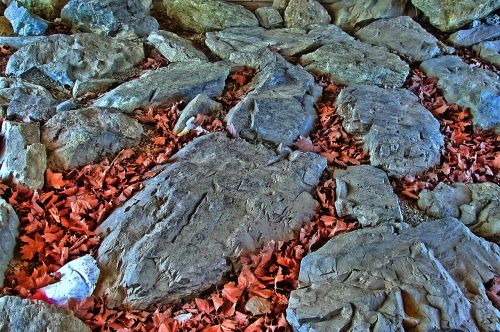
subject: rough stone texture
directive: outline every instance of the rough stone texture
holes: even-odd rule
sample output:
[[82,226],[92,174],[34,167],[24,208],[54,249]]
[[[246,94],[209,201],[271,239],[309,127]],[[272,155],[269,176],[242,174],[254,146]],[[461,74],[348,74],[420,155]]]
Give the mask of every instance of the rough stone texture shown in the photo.
[[70,0],[68,4],[62,9],[61,17],[71,22],[74,27],[82,31],[98,33],[112,36],[121,35],[136,35],[142,37],[146,37],[152,32],[159,29],[159,24],[156,19],[149,15],[149,10],[145,8],[141,0]]
[[395,18],[378,20],[372,23],[356,32],[356,36],[361,40],[373,45],[386,47],[390,50],[395,51],[406,56],[411,61],[420,62],[434,57],[441,54],[445,46],[436,39],[433,35],[429,33],[411,18],[407,16],[402,16]]
[[443,183],[439,183],[434,190],[423,190],[419,196],[418,206],[432,217],[436,218],[453,217],[458,219],[471,229],[475,234],[492,240],[496,240],[500,239],[500,187],[493,183],[470,184],[456,183],[451,186]]
[[486,295],[484,284],[497,276],[500,269],[500,251],[498,246],[476,237],[468,229],[455,219],[450,219],[423,223],[415,228],[404,227],[399,231],[389,226],[362,229],[335,237],[319,250],[308,255],[302,260],[299,278],[299,289],[292,292],[286,317],[296,331],[373,331],[378,332],[411,330],[426,331],[457,329],[464,331],[495,331],[500,329],[500,312],[495,309]]
[[14,210],[4,199],[0,198],[0,288],[3,288],[4,275],[10,261],[14,255],[14,251],[18,235],[19,220]]
[[208,63],[196,61],[192,62],[172,64],[165,68],[161,68],[157,70],[148,72],[139,78],[125,83],[110,91],[94,102],[94,106],[99,107],[107,107],[119,109],[123,112],[132,112],[134,109],[151,105],[159,105],[183,100],[187,102],[202,92],[211,98],[220,95],[225,85],[225,81],[230,71],[230,67],[223,63]]
[[470,108],[473,119],[473,123],[483,129],[498,128],[500,123],[500,81],[498,75],[488,70],[470,66],[465,63],[457,56],[444,56],[434,59],[428,60],[422,63],[420,67],[428,76],[436,77],[439,79],[438,86],[441,89],[446,100],[451,103],[455,103],[463,107]]
[[314,216],[317,203],[310,193],[317,184],[327,162],[323,158],[313,153],[294,152],[289,157],[279,156],[261,145],[253,145],[241,139],[231,140],[221,133],[197,138],[173,157],[174,163],[168,164],[159,175],[147,182],[143,191],[135,195],[122,207],[113,212],[100,228],[102,234],[106,236],[99,249],[98,263],[103,275],[98,293],[105,293],[111,303],[123,303],[138,308],[151,307],[158,303],[168,304],[196,296],[222,281],[242,252],[253,252],[271,240],[287,240],[294,237],[293,232]]
[[321,94],[322,88],[314,82],[314,77],[301,67],[290,64],[279,56],[275,62],[268,65],[257,74],[252,84],[254,89],[243,100],[230,110],[226,118],[227,124],[233,127],[240,136],[249,140],[260,140],[278,144],[282,143],[290,145],[301,136],[308,136],[317,118],[317,114],[314,106]]
[[125,148],[131,147],[139,143],[144,129],[137,121],[126,115],[106,109],[87,108],[73,111],[59,113],[49,120],[42,129],[42,141],[47,149],[49,168],[54,169],[66,169],[80,166],[94,162],[108,154],[114,154]]
[[482,59],[490,63],[500,66],[500,38],[499,40],[483,42],[476,45],[473,48],[479,55]]
[[211,99],[205,94],[199,94],[190,102],[186,106],[182,112],[175,125],[173,130],[174,134],[180,134],[186,127],[186,125],[191,118],[195,117],[199,114],[209,115],[213,115],[222,114],[223,110],[223,105]]
[[40,131],[37,123],[18,123],[10,121],[4,121],[2,125],[2,135],[5,142],[4,148],[0,155],[0,162],[2,165],[0,169],[0,178],[7,182],[12,181],[23,185],[26,187],[34,190],[42,188],[44,184],[44,177],[47,164],[47,159],[45,146],[40,143]]
[[443,32],[452,32],[460,28],[470,22],[474,20],[480,19],[486,16],[500,7],[500,0],[485,0],[478,3],[476,1],[464,0],[411,0],[412,4],[417,8],[422,11],[425,16],[429,19],[430,23]]
[[261,7],[255,10],[255,14],[259,21],[261,26],[267,29],[271,29],[281,27],[283,24],[283,19],[280,13],[276,8],[270,7]]
[[84,81],[76,80],[72,90],[72,94],[74,98],[82,96],[88,92],[100,93],[105,91],[119,82],[115,79],[111,78],[103,78],[101,79],[92,79]]
[[33,301],[13,296],[5,296],[0,298],[0,315],[3,319],[0,322],[0,331],[17,332],[40,332],[44,331],[53,332],[68,332],[72,331],[87,332],[91,332],[91,329],[85,325],[82,321],[77,318],[68,310],[60,309],[54,306],[41,301]]
[[16,50],[33,42],[37,40],[43,39],[46,37],[42,36],[35,36],[23,37],[11,36],[8,36],[4,37],[0,37],[0,44],[3,45],[7,46]]
[[331,21],[331,17],[323,6],[317,0],[290,0],[284,12],[284,18],[285,26],[291,28],[305,28],[311,25],[317,24],[318,25],[328,25]]
[[361,165],[359,166],[351,166],[344,170],[339,169],[335,170],[334,175],[336,183],[336,194],[335,209],[339,217],[345,217],[355,219],[359,222],[362,227],[371,226],[375,226],[383,223],[403,221],[398,199],[392,188],[386,173],[382,170],[368,165]]
[[247,302],[245,305],[245,310],[249,311],[250,312],[254,315],[261,315],[268,314],[272,313],[272,307],[270,301],[264,298],[257,296],[252,296]]
[[224,1],[216,0],[164,0],[164,4],[167,10],[167,15],[173,19],[185,29],[197,32],[205,32],[225,29],[231,27],[256,27],[259,23],[257,19],[253,13],[242,6],[229,3]]
[[192,42],[179,36],[174,33],[166,31],[157,31],[150,34],[147,40],[151,44],[166,58],[171,62],[198,61],[208,61],[207,56],[193,45]]
[[61,10],[68,1],[69,0],[17,0],[32,13],[41,17],[52,20],[60,16]]
[[5,16],[0,16],[0,36],[10,36],[14,34],[14,32],[12,26],[9,21]]
[[48,27],[48,24],[43,20],[38,17],[31,15],[29,11],[24,7],[14,0],[8,6],[4,13],[5,17],[9,20],[15,33],[21,36],[39,36],[44,34]]
[[417,96],[404,89],[385,89],[367,85],[356,85],[342,90],[336,101],[338,114],[342,117],[345,130],[349,133],[363,139],[365,149],[369,151],[371,165],[384,169],[390,176],[403,177],[420,173],[440,163],[441,148],[444,144],[444,139],[439,130],[439,123],[428,110],[419,103]]
[[477,27],[465,30],[461,30],[454,33],[448,38],[449,42],[458,47],[467,47],[475,45],[481,42],[495,39],[500,38],[500,25],[490,25],[484,24]]
[[35,69],[62,85],[67,85],[72,87],[77,79],[83,81],[95,78],[104,78],[121,71],[131,68],[144,58],[144,49],[141,41],[131,41],[92,34],[83,33],[71,35],[52,35],[35,41],[22,48],[11,56],[7,65],[6,73],[15,76],[20,76]]

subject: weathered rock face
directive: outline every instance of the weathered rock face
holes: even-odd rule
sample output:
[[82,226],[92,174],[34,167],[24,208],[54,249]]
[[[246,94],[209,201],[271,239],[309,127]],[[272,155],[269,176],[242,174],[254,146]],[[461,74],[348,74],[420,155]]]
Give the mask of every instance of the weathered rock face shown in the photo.
[[481,1],[480,4],[474,1],[464,0],[411,0],[412,4],[424,13],[425,16],[429,19],[430,23],[443,32],[451,32],[458,29],[471,21],[482,18],[486,16],[500,7],[500,0],[491,0]]
[[142,42],[119,39],[93,34],[85,34],[53,35],[35,41],[22,48],[10,57],[7,66],[6,73],[15,76],[20,76],[35,69],[62,85],[73,86],[77,79],[83,81],[94,78],[108,77],[113,74],[131,68],[145,57]]
[[180,134],[187,128],[187,130],[192,129],[192,128],[186,127],[191,118],[195,118],[198,114],[211,115],[209,116],[222,114],[223,110],[223,105],[211,99],[205,94],[200,94],[195,97],[192,101],[187,104],[175,125],[173,130],[174,134]]
[[473,123],[483,129],[491,129],[499,126],[500,122],[500,81],[498,75],[488,70],[472,67],[463,62],[458,56],[445,56],[423,62],[420,67],[429,76],[436,77],[439,79],[438,86],[441,89],[446,100],[451,103],[455,103],[463,107],[470,108],[473,119]]
[[439,130],[439,123],[428,110],[421,105],[415,95],[405,89],[385,89],[367,85],[356,85],[342,90],[336,101],[338,114],[343,118],[343,125],[347,132],[363,139],[365,148],[370,152],[370,165],[383,168],[390,176],[403,177],[409,174],[413,175],[423,172],[439,163],[444,140]]
[[0,37],[0,44],[4,45],[17,50],[24,46],[28,45],[37,40],[43,39],[46,37],[42,36],[35,36],[23,37],[11,36],[8,36],[4,37]]
[[477,27],[465,30],[461,30],[454,33],[448,39],[453,45],[461,47],[467,47],[475,45],[481,42],[490,40],[500,38],[500,25],[490,25],[484,24]]
[[373,226],[388,222],[398,222],[403,221],[398,199],[392,188],[386,173],[382,170],[368,165],[350,166],[345,170],[337,169],[334,173],[336,184],[336,195],[335,208],[338,216],[352,218],[358,220],[362,227]]
[[13,0],[6,9],[4,13],[5,17],[9,20],[15,33],[21,36],[39,36],[44,34],[48,27],[48,24],[43,20],[38,17],[32,15],[26,8],[21,5],[15,0]]
[[42,188],[44,184],[44,177],[47,164],[47,159],[45,146],[40,143],[40,131],[37,123],[18,123],[10,121],[4,121],[2,125],[2,135],[6,144],[0,155],[0,162],[2,165],[0,169],[0,177],[5,181],[11,181],[22,184],[26,187],[34,190]]
[[178,36],[174,33],[166,31],[157,31],[150,34],[147,40],[151,44],[166,58],[171,62],[198,61],[208,61],[207,56],[201,51],[195,48],[191,41]]
[[476,51],[482,59],[490,63],[500,66],[500,39],[493,41],[482,42],[472,48]]
[[255,10],[255,14],[259,21],[261,26],[267,29],[271,29],[281,27],[283,24],[283,19],[280,13],[276,8],[270,7],[260,7]]
[[84,81],[76,80],[72,90],[72,94],[74,98],[82,96],[88,92],[100,93],[106,91],[114,85],[118,83],[118,80],[111,78],[100,78],[98,79],[91,79]]
[[52,20],[60,16],[60,11],[69,0],[17,0],[32,13],[41,17]]
[[311,25],[317,24],[318,25],[328,25],[331,21],[331,17],[323,6],[317,0],[290,0],[284,12],[284,18],[285,26],[291,28],[305,28]]
[[308,255],[302,260],[299,278],[299,289],[292,292],[286,317],[296,331],[339,331],[343,330],[380,332],[410,330],[423,331],[457,329],[465,331],[494,331],[500,328],[500,313],[489,301],[483,284],[496,276],[500,268],[500,251],[498,246],[476,237],[464,226],[454,219],[423,223],[415,228],[404,228],[400,232],[387,226],[359,230],[335,237],[319,250]]
[[145,8],[141,0],[102,0],[98,1],[90,0],[70,0],[68,4],[62,9],[61,17],[70,21],[74,27],[82,31],[98,33],[112,36],[133,34],[142,37],[146,37],[152,32],[158,30],[159,24],[156,19],[149,15],[149,10]]
[[116,108],[123,112],[132,112],[134,109],[151,105],[159,105],[183,100],[188,101],[202,92],[211,98],[220,95],[225,85],[225,81],[230,71],[230,67],[223,63],[207,63],[197,61],[193,62],[172,64],[168,67],[148,72],[139,78],[121,85],[113,90],[110,91],[94,102],[94,106],[99,107],[103,107]]
[[42,141],[47,148],[48,164],[51,169],[65,169],[80,166],[94,162],[108,154],[114,154],[125,148],[131,147],[139,143],[144,129],[137,121],[126,115],[106,109],[87,108],[78,110],[59,113],[49,120],[42,129]]
[[13,296],[5,296],[0,298],[0,314],[3,318],[0,322],[0,330],[12,332],[36,331],[65,332],[72,331],[91,332],[90,328],[77,318],[68,310],[60,309],[54,306],[41,301],[33,301]]
[[164,4],[167,10],[167,15],[179,23],[185,29],[197,32],[205,32],[225,29],[231,27],[254,27],[258,26],[258,21],[254,14],[242,6],[229,3],[225,1],[217,0],[164,0]]
[[4,275],[10,261],[14,255],[14,251],[18,234],[19,220],[13,208],[4,200],[0,198],[0,288],[3,288]]
[[101,226],[101,231],[106,236],[98,251],[98,264],[104,276],[100,288],[100,293],[105,293],[112,302],[123,303],[139,308],[147,308],[159,303],[171,303],[197,295],[222,281],[242,252],[253,251],[271,240],[285,240],[293,238],[293,232],[314,216],[317,203],[310,194],[326,166],[326,161],[317,154],[294,152],[288,158],[281,158],[261,145],[252,145],[241,139],[231,140],[223,134],[212,134],[194,140],[172,158],[176,161],[166,166],[160,174],[145,184],[145,189],[132,198],[122,207],[116,210]]
[[356,32],[356,36],[363,41],[378,46],[382,46],[406,56],[411,61],[415,61],[420,62],[434,57],[443,53],[445,46],[436,39],[433,35],[429,33],[411,18],[407,16],[403,16],[395,18],[379,20],[372,23]]

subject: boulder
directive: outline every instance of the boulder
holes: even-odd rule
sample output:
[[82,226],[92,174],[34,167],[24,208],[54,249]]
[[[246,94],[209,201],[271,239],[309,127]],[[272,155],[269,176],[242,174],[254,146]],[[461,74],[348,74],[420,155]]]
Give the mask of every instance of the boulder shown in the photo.
[[46,19],[54,20],[56,18],[60,17],[61,10],[68,1],[69,0],[16,0],[20,3],[25,7],[32,13]]
[[17,183],[34,190],[43,188],[45,177],[45,171],[47,167],[47,159],[45,146],[40,143],[40,131],[38,123],[20,123],[9,121],[4,121],[2,125],[2,134],[5,144],[3,150],[0,155],[0,163],[2,164],[0,170],[0,178],[4,181]]
[[473,48],[479,55],[485,61],[500,67],[500,38],[499,40],[482,42],[474,46]]
[[18,228],[20,223],[15,211],[4,199],[0,198],[0,288],[4,287],[4,275],[10,262],[14,255],[14,251],[18,235]]
[[[30,36],[26,37],[10,36],[0,36],[0,45],[8,46],[9,47],[16,50],[21,48],[32,43],[37,40],[40,40],[46,38],[43,36]],[[10,21],[9,24],[10,26]]]
[[0,16],[0,36],[12,36],[14,33],[12,26],[8,19],[4,16]]
[[290,0],[273,0],[273,2],[272,7],[276,9],[281,13],[285,13],[284,12]]
[[131,68],[144,58],[144,49],[141,41],[119,39],[93,34],[82,33],[71,35],[52,35],[44,38],[38,39],[23,47],[11,56],[7,64],[6,73],[12,75],[20,77],[32,70],[37,70],[61,85],[73,86],[76,80],[84,81],[96,78],[107,78],[114,74]]
[[258,26],[258,21],[254,14],[242,6],[219,0],[164,0],[164,4],[166,8],[168,16],[174,20],[185,29],[201,33],[217,30],[225,29],[231,27],[254,27]]
[[[222,114],[223,110],[223,105],[211,99],[205,94],[199,94],[190,102],[186,106],[183,110],[176,123],[173,130],[174,134],[178,135],[182,133],[186,128],[187,123],[193,118],[196,118],[197,114],[210,115],[208,116],[218,115]],[[187,130],[191,129],[188,126]]]
[[306,28],[312,25],[328,25],[331,21],[331,17],[323,6],[317,0],[290,0],[284,12],[284,18],[285,26],[291,28]]
[[81,166],[92,163],[109,154],[115,154],[124,149],[138,144],[141,140],[143,128],[136,120],[124,114],[105,109],[86,108],[67,112],[58,113],[42,127],[42,141],[47,148],[48,164],[51,169],[60,170]]
[[404,89],[383,89],[375,86],[365,85],[355,85],[343,89],[339,95],[336,102],[338,114],[341,116],[345,130],[363,141],[365,149],[369,152],[371,165],[385,170],[389,176],[394,176],[399,178],[424,172],[440,162],[441,150],[444,144],[444,139],[440,131],[439,123],[428,110],[420,104],[417,96]]
[[469,47],[477,44],[481,42],[500,38],[500,25],[490,25],[484,24],[477,27],[465,30],[461,30],[456,32],[449,36],[448,41],[455,46],[460,47]]
[[166,31],[157,31],[150,34],[147,40],[152,45],[166,58],[171,62],[200,61],[208,61],[207,56],[193,45],[192,42],[179,36],[174,33]]
[[104,92],[110,88],[114,85],[118,83],[118,80],[111,78],[101,78],[99,79],[92,79],[84,81],[76,80],[72,90],[72,94],[74,98],[80,97],[84,95],[89,92],[100,93]]
[[0,331],[19,332],[26,332],[24,331],[37,332],[47,331],[54,332],[67,332],[72,331],[87,332],[91,332],[91,329],[85,325],[82,321],[75,317],[71,311],[59,308],[41,301],[34,301],[13,296],[5,296],[0,298],[0,314],[3,318],[0,322]]
[[448,103],[455,103],[465,108],[469,108],[473,117],[473,123],[482,129],[498,129],[500,122],[500,81],[497,74],[488,70],[471,66],[462,61],[459,57],[450,55],[428,60],[423,62],[420,67],[428,76],[439,78],[438,85]]
[[255,10],[255,14],[259,21],[261,26],[267,29],[271,29],[281,27],[283,24],[283,19],[280,13],[276,8],[272,7],[261,7]]
[[172,103],[178,101],[189,101],[201,93],[203,93],[210,97],[217,96],[221,94],[224,88],[226,79],[230,71],[230,67],[223,63],[211,63],[196,61],[195,62],[175,63],[163,68],[149,72],[136,79],[123,84],[105,94],[100,98],[94,102],[94,106],[101,107],[114,108],[126,113],[131,112],[137,108]]
[[110,304],[123,304],[138,308],[150,308],[160,304],[171,304],[197,296],[223,281],[227,274],[238,269],[238,257],[242,254],[256,250],[272,240],[278,241],[292,239],[303,223],[311,220],[318,205],[311,194],[326,166],[326,160],[313,153],[294,152],[288,157],[279,155],[261,145],[253,145],[241,139],[229,139],[222,132],[197,138],[172,157],[174,161],[163,168],[157,176],[146,183],[144,189],[111,214],[97,231],[105,237],[98,251],[98,263],[103,276],[97,294],[106,295]]
[[111,36],[122,35],[135,35],[141,37],[146,37],[152,32],[158,30],[159,24],[156,19],[149,15],[149,9],[145,8],[141,0],[101,0],[97,1],[91,0],[70,0],[68,4],[62,9],[61,17],[71,22],[75,28],[85,32],[92,32]]
[[24,7],[14,0],[8,6],[4,13],[5,17],[9,20],[15,33],[21,36],[39,36],[44,34],[48,27],[48,25],[45,21],[38,17],[34,16]]

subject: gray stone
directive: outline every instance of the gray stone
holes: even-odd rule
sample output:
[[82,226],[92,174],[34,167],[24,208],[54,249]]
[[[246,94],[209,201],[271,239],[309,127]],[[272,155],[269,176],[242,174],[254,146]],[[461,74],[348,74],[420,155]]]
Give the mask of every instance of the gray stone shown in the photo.
[[111,36],[122,35],[134,35],[142,37],[146,37],[152,32],[158,30],[159,24],[156,19],[149,15],[149,9],[145,8],[141,0],[70,0],[68,4],[61,10],[61,17],[71,22],[74,27],[82,31],[103,34]]
[[411,18],[407,16],[403,16],[395,18],[378,20],[370,24],[356,32],[356,36],[361,40],[370,44],[384,47],[403,55],[413,62],[420,62],[434,57],[441,54],[446,47]]
[[153,105],[167,104],[178,101],[188,101],[195,97],[199,94],[203,93],[210,97],[217,96],[221,94],[224,88],[226,79],[230,71],[230,67],[223,63],[208,63],[195,61],[197,62],[176,63],[164,68],[148,72],[137,79],[127,82],[108,92],[94,102],[94,106],[99,107],[103,107],[116,108],[123,112],[131,112],[137,108]]
[[118,80],[111,78],[103,78],[101,79],[92,79],[84,81],[76,80],[72,90],[72,94],[74,98],[80,97],[84,95],[89,92],[98,93],[104,92],[110,88],[114,85],[118,83]]
[[18,49],[30,44],[37,40],[42,40],[46,37],[42,36],[33,36],[23,37],[11,36],[8,36],[4,37],[0,37],[0,45],[4,45],[14,49]]
[[331,21],[331,17],[323,6],[317,0],[290,0],[284,12],[284,18],[285,26],[289,28],[305,28],[314,25],[328,25]]
[[5,17],[9,20],[15,33],[21,36],[39,36],[44,34],[48,27],[48,25],[45,21],[38,17],[31,15],[29,11],[24,7],[18,3],[18,1],[14,0],[8,6],[4,13]]
[[336,194],[335,209],[338,216],[356,219],[362,227],[373,226],[389,222],[398,222],[403,221],[403,219],[397,196],[393,190],[386,173],[382,170],[368,165],[361,165],[357,166],[350,166],[345,170],[337,169],[333,172],[336,183]]
[[498,129],[500,122],[500,81],[498,75],[488,70],[470,66],[464,62],[457,56],[445,56],[434,59],[428,60],[422,63],[420,67],[428,76],[439,78],[438,85],[448,103],[455,103],[463,107],[469,108],[473,117],[473,123],[483,129]]
[[299,278],[299,288],[291,294],[287,311],[287,318],[295,331],[373,331],[377,332],[413,330],[422,331],[457,329],[464,331],[495,331],[500,329],[500,312],[494,308],[487,296],[484,284],[494,278],[500,269],[500,251],[498,246],[475,236],[455,218],[423,223],[415,228],[403,227],[398,230],[388,226],[362,229],[335,237],[319,250],[308,255],[302,260]]
[[151,44],[166,58],[171,62],[198,61],[208,61],[207,56],[193,45],[192,42],[179,36],[174,33],[166,31],[157,31],[150,34],[147,40]]
[[183,110],[181,114],[174,127],[173,132],[178,135],[182,133],[186,128],[189,130],[186,125],[191,118],[195,118],[198,114],[211,115],[209,116],[222,114],[223,110],[223,105],[211,99],[205,94],[199,94],[190,102],[186,106]]
[[70,99],[68,100],[61,102],[63,103],[58,104],[56,108],[56,112],[65,112],[79,108],[78,107],[78,106],[74,99]]
[[370,153],[370,165],[383,168],[389,175],[401,178],[407,175],[413,175],[421,173],[440,163],[441,150],[444,144],[444,139],[439,130],[439,123],[428,110],[420,104],[417,96],[404,89],[383,89],[375,86],[363,85],[356,85],[342,90],[336,101],[338,114],[342,117],[344,127],[347,132],[363,140],[365,149]]
[[30,189],[36,190],[42,188],[44,184],[44,177],[47,164],[47,159],[45,146],[40,143],[40,131],[37,123],[18,123],[10,121],[4,121],[2,125],[2,133],[5,143],[4,149],[0,155],[0,162],[2,165],[0,169],[0,178],[5,181],[10,181],[21,184]]
[[500,38],[499,40],[483,42],[476,45],[473,48],[479,55],[482,59],[497,66],[500,66]]
[[114,74],[131,68],[144,58],[144,49],[141,41],[119,39],[93,34],[82,33],[71,35],[52,35],[42,39],[38,39],[19,50],[11,56],[7,64],[6,73],[10,75],[21,76],[33,70],[37,70],[62,85],[67,85],[72,87],[77,79],[83,81],[96,78],[107,78]]
[[43,126],[41,138],[47,149],[49,168],[58,170],[85,165],[96,161],[108,154],[115,154],[121,150],[138,144],[142,138],[143,128],[136,120],[124,114],[105,109],[88,108],[67,112],[58,113]]
[[484,24],[477,27],[465,30],[461,30],[454,33],[448,38],[449,42],[458,47],[469,47],[477,44],[481,42],[500,38],[500,25],[488,25]]
[[85,325],[82,321],[75,317],[71,311],[58,308],[54,306],[41,301],[33,301],[13,296],[5,296],[0,298],[0,314],[3,318],[0,322],[0,331],[17,332],[68,332],[72,331],[87,332],[91,332],[91,329]]
[[4,287],[4,276],[10,261],[13,257],[18,235],[18,228],[20,223],[15,211],[4,199],[0,198],[0,288]]
[[104,277],[98,287],[98,293],[107,295],[108,303],[121,303],[138,308],[150,308],[159,303],[170,304],[196,296],[223,281],[225,275],[238,268],[236,264],[241,253],[253,252],[272,240],[280,241],[294,238],[294,232],[313,217],[318,204],[310,194],[317,183],[327,163],[323,158],[313,153],[294,152],[287,158],[283,158],[261,145],[253,145],[241,139],[229,139],[223,132],[204,136],[196,139],[171,158],[175,161],[169,164],[154,178],[145,184],[144,190],[134,196],[122,207],[114,211],[97,231],[105,237],[98,251],[98,263]]
[[252,12],[242,6],[219,0],[163,0],[167,11],[167,15],[173,19],[184,28],[188,30],[202,33],[205,32],[225,29],[231,27],[254,27],[258,26],[258,20]]
[[255,10],[255,14],[259,21],[261,26],[267,29],[271,29],[281,27],[283,24],[283,19],[280,13],[276,8],[270,7],[261,7]]
[[280,13],[284,13],[285,10],[289,2],[289,0],[273,0],[273,4],[272,7],[278,10]]

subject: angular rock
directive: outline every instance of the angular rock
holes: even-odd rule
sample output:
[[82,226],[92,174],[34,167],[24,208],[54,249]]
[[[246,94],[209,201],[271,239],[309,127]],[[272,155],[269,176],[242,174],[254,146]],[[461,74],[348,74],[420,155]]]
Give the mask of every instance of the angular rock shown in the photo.
[[45,38],[44,36],[35,36],[23,37],[9,36],[1,37],[0,35],[0,45],[4,45],[17,50],[18,49],[30,44],[35,41],[38,40]]
[[3,318],[0,322],[0,330],[12,332],[36,331],[65,332],[73,331],[86,332],[91,332],[91,329],[85,325],[82,321],[75,317],[71,311],[58,308],[54,306],[41,301],[33,301],[13,296],[5,296],[0,298],[0,314]]
[[273,2],[272,7],[276,9],[281,13],[285,13],[284,12],[290,0],[273,0]]
[[259,21],[261,26],[267,29],[271,29],[281,27],[283,24],[283,19],[280,13],[276,8],[270,7],[261,7],[255,10],[255,14]]
[[205,94],[199,94],[190,102],[186,106],[182,112],[175,125],[173,131],[175,135],[182,133],[185,129],[187,124],[191,118],[195,118],[198,114],[209,115],[215,115],[223,113],[223,105],[211,99]]
[[457,329],[464,331],[494,331],[500,328],[500,312],[494,308],[486,294],[484,284],[496,276],[500,268],[500,248],[475,236],[455,218],[424,223],[415,228],[403,227],[400,231],[388,226],[358,230],[335,237],[319,250],[308,255],[302,260],[299,278],[299,288],[291,294],[287,311],[287,318],[295,331],[340,331],[344,330],[385,332],[406,330],[427,331]]
[[428,76],[439,78],[438,85],[448,103],[455,103],[463,107],[469,108],[473,117],[473,123],[483,129],[487,129],[498,128],[500,123],[500,81],[498,75],[488,70],[470,66],[464,62],[457,56],[444,56],[423,62],[420,67]]
[[157,31],[150,34],[147,40],[151,44],[166,58],[171,62],[198,61],[208,61],[207,56],[193,45],[192,42],[179,36],[174,33],[166,31]]
[[35,41],[22,48],[11,56],[7,64],[6,73],[19,77],[32,70],[38,70],[48,77],[62,85],[67,85],[72,87],[77,79],[83,81],[96,78],[107,78],[116,73],[127,70],[141,61],[144,57],[144,50],[142,42],[114,38],[92,34],[83,33],[71,35],[52,35]]
[[500,38],[500,25],[490,25],[484,24],[477,27],[465,30],[461,30],[454,33],[448,38],[449,42],[458,47],[469,47],[477,44],[481,42]]
[[382,170],[368,165],[361,165],[359,166],[351,166],[344,170],[339,169],[335,170],[334,175],[336,183],[336,194],[335,209],[339,217],[346,217],[356,219],[362,227],[373,226],[389,222],[398,222],[403,221],[403,219],[397,196],[393,190],[386,173]]
[[327,162],[323,158],[313,153],[294,152],[287,158],[283,158],[261,145],[254,145],[240,139],[231,140],[220,132],[197,138],[173,157],[174,162],[168,165],[154,178],[145,184],[144,190],[134,196],[123,207],[116,209],[100,227],[100,233],[106,236],[99,249],[98,263],[104,277],[99,287],[99,294],[105,293],[110,303],[125,304],[138,308],[148,308],[160,303],[168,304],[196,296],[222,281],[226,274],[237,268],[235,264],[240,254],[253,251],[272,240],[287,240],[294,237],[293,233],[314,216],[317,203],[310,193],[317,184]]
[[411,62],[420,62],[434,57],[443,53],[445,46],[429,33],[410,17],[405,16],[395,18],[378,20],[357,31],[356,36],[363,41],[373,45],[385,47],[390,50],[395,51],[406,56]]
[[342,117],[344,127],[347,132],[363,140],[365,149],[369,152],[371,165],[385,170],[389,175],[401,178],[407,175],[414,175],[423,172],[439,163],[444,140],[439,130],[439,123],[428,110],[421,105],[417,97],[406,89],[385,89],[367,85],[356,85],[343,89],[338,97],[336,102],[338,114]]
[[10,261],[13,257],[18,235],[19,220],[14,210],[4,199],[0,198],[0,288],[3,288],[4,276]]
[[483,42],[478,44],[473,47],[474,51],[476,51],[482,59],[497,66],[500,66],[500,38],[499,40]]
[[152,32],[158,30],[159,24],[156,19],[149,15],[149,9],[145,8],[141,0],[101,0],[97,1],[91,0],[70,0],[68,4],[62,9],[61,14],[62,18],[70,21],[74,27],[82,31],[103,34],[111,36],[132,34],[141,37],[146,37]]
[[289,28],[307,28],[307,27],[315,24],[320,25],[328,25],[331,21],[331,17],[323,6],[317,0],[290,0],[284,12],[284,18],[285,26]]
[[21,36],[39,36],[44,34],[48,27],[48,24],[43,20],[38,17],[31,15],[29,11],[21,5],[15,0],[14,0],[8,6],[4,13],[5,17],[9,20],[15,33]]
[[94,102],[94,106],[99,107],[105,107],[118,109],[123,112],[132,112],[134,109],[151,105],[155,105],[166,104],[182,100],[188,101],[202,93],[212,97],[220,95],[225,85],[225,81],[230,71],[230,67],[223,63],[208,63],[196,61],[183,63],[172,64],[167,67],[148,72],[137,79],[125,83],[110,91]]
[[231,27],[254,27],[258,26],[258,21],[254,14],[242,6],[219,0],[163,0],[167,11],[167,15],[173,19],[184,28],[191,31],[202,33],[210,31],[225,29]]
[[84,81],[76,80],[72,90],[72,94],[74,98],[76,98],[84,95],[88,92],[99,93],[106,91],[114,85],[118,83],[118,80],[111,78],[104,78],[100,79],[92,79]]
[[10,121],[4,121],[2,125],[2,133],[5,143],[4,148],[0,155],[0,162],[2,165],[0,169],[0,178],[5,181],[10,181],[21,184],[30,189],[36,190],[43,188],[45,177],[45,171],[47,167],[47,158],[45,146],[40,143],[40,131],[37,123],[18,123]]
[[417,8],[422,11],[425,16],[429,19],[430,23],[443,32],[452,32],[460,28],[468,23],[486,16],[500,7],[500,0],[489,0],[481,1],[480,4],[474,1],[462,0],[411,0],[412,4]]
[[20,3],[32,13],[41,17],[52,20],[56,18],[60,17],[61,10],[68,1],[69,0],[18,0],[19,4]]
[[0,16],[0,36],[12,36],[14,33],[12,26],[9,21],[5,16]]
[[114,154],[123,149],[136,145],[140,142],[143,131],[142,126],[134,119],[124,114],[105,109],[86,108],[57,114],[42,127],[42,141],[47,148],[48,164],[51,169],[61,170],[80,166],[94,162],[108,154]]

